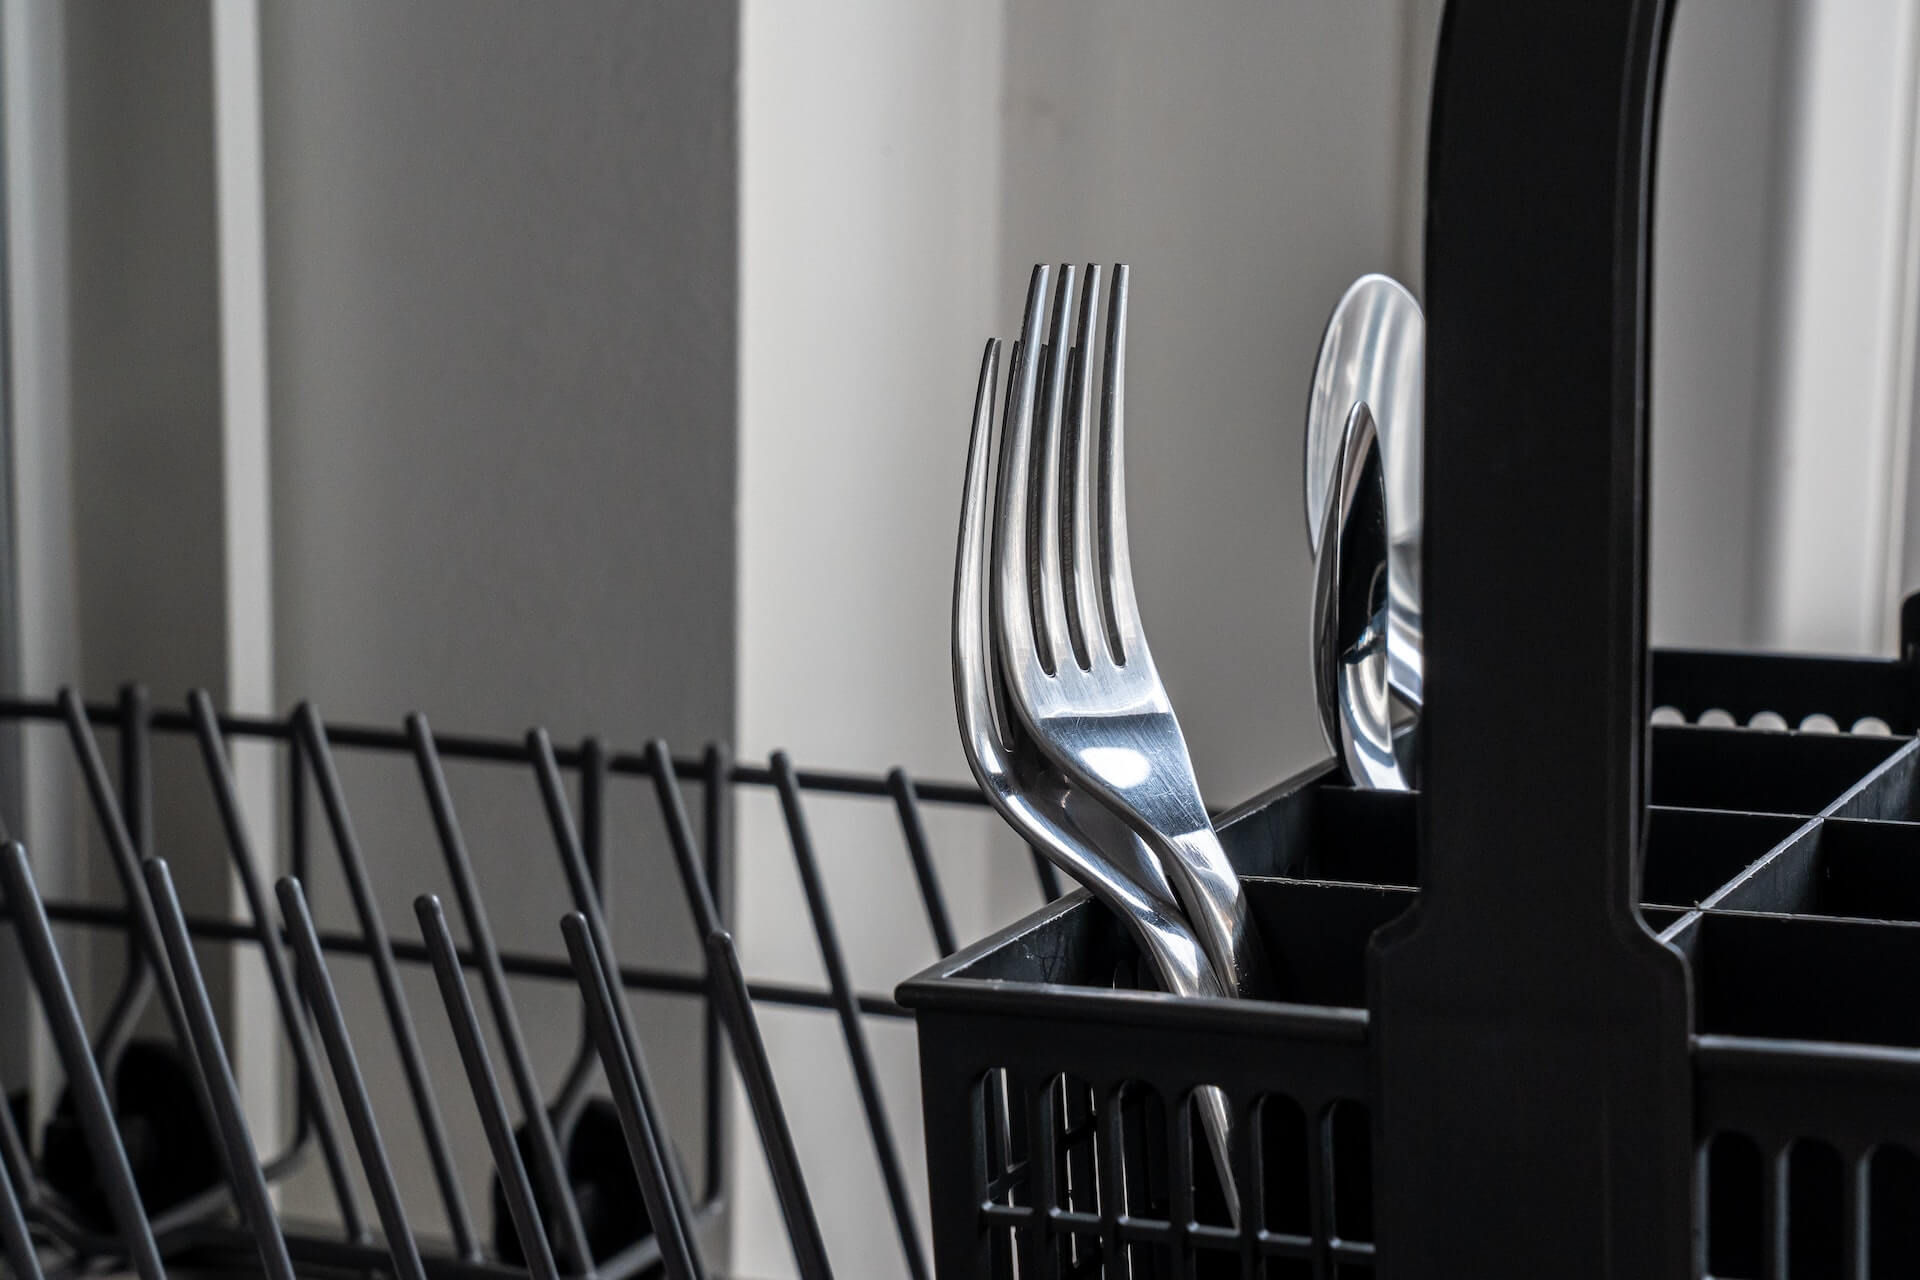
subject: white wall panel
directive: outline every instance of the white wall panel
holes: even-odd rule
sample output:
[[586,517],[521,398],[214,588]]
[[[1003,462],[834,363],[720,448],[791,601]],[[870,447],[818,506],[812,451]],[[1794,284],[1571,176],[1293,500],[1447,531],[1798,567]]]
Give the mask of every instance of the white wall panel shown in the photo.
[[[927,776],[965,777],[954,725],[948,657],[948,607],[961,476],[981,346],[997,325],[1002,7],[968,0],[906,5],[880,0],[811,5],[752,0],[743,5],[739,745],[748,756],[785,746],[798,758],[879,772],[896,763]],[[825,1013],[774,1012],[763,1023],[838,1276],[905,1275],[838,1029]],[[883,990],[935,958],[889,806],[818,800],[809,811],[854,976],[863,990]],[[765,800],[741,807],[739,932],[749,972],[807,979],[820,969],[777,811]],[[988,859],[984,818],[934,816],[930,833],[962,933],[976,938],[995,915],[1036,902],[1030,874],[1012,858]],[[741,1275],[792,1274],[758,1150],[742,1119],[734,1149],[742,1181],[735,1240]],[[871,1029],[894,1132],[916,1201],[925,1196],[912,1031],[896,1023]]]

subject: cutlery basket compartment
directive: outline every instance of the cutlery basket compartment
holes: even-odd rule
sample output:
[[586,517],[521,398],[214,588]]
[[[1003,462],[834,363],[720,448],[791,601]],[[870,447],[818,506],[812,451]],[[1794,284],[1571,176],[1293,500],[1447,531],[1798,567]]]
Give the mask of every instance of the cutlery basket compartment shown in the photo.
[[1749,892],[1735,898],[1751,900],[1753,909],[1813,917],[1920,923],[1920,824],[1833,818],[1806,827],[1769,861],[1766,892]]
[[1231,860],[1244,876],[1411,887],[1416,883],[1416,797],[1413,793],[1374,791],[1345,786],[1330,763],[1308,770],[1216,819],[1219,837]]
[[1805,820],[1794,816],[1657,807],[1648,809],[1641,891],[1643,910],[1650,907],[1690,908],[1707,900],[1802,829]]
[[[1887,993],[1920,989],[1920,923],[1856,919],[1832,919],[1773,914],[1710,911],[1701,913],[1679,930],[1674,940],[1690,956],[1696,987],[1696,1024],[1700,1034],[1811,1042],[1920,1048],[1920,1002],[1886,998]],[[1908,1211],[1920,1212],[1918,1201]]]
[[[917,1018],[937,1258],[942,1276],[1312,1276],[1331,1262],[1345,1275],[1368,1275],[1372,1253],[1370,1101],[1366,1044],[1365,949],[1373,932],[1411,905],[1415,798],[1332,786],[1319,767],[1220,819],[1221,840],[1242,874],[1250,910],[1279,984],[1266,1000],[1186,1000],[1143,988],[1138,953],[1119,919],[1078,891],[903,984],[896,994]],[[1228,1211],[1191,1100],[1204,1085],[1224,1090],[1237,1128],[1232,1156],[1240,1220]]]
[[1832,733],[1760,731],[1687,725],[1657,725],[1652,729],[1650,803],[1660,806],[1803,815],[1816,814],[1894,752],[1899,743],[1890,737]]
[[[1280,983],[1272,1001],[1190,1001],[1143,989],[1139,955],[1120,920],[1076,892],[904,984],[897,996],[918,1018],[937,1259],[944,1277],[1371,1275],[1373,1211],[1366,952],[1371,935],[1416,900],[1418,795],[1350,789],[1330,763],[1306,771],[1218,819],[1221,841],[1236,865]],[[1641,917],[1692,962],[1704,1116],[1698,1142],[1724,1276],[1740,1276],[1746,1235],[1790,1211],[1814,1221],[1826,1210],[1804,1175],[1774,1208],[1738,1199],[1750,1170],[1731,1157],[1708,1160],[1710,1144],[1827,1142],[1876,1186],[1907,1186],[1870,1167],[1874,1143],[1841,1141],[1850,1133],[1920,1134],[1920,1004],[1885,997],[1920,986],[1920,822],[1912,822],[1920,744],[1907,737],[1684,725],[1651,729]],[[1227,1213],[1191,1099],[1206,1084],[1225,1089],[1238,1125],[1234,1161],[1242,1219]],[[1860,1070],[1865,1062],[1896,1111],[1837,1118],[1805,1075]],[[1799,1110],[1755,1116],[1756,1099],[1725,1062],[1746,1068],[1757,1052],[1799,1084]],[[1920,1203],[1879,1191],[1874,1257],[1919,1259],[1898,1234]],[[1767,674],[1791,681],[1797,659],[1768,659]],[[1802,1257],[1825,1257],[1803,1232]],[[1656,692],[1670,655],[1654,657]]]

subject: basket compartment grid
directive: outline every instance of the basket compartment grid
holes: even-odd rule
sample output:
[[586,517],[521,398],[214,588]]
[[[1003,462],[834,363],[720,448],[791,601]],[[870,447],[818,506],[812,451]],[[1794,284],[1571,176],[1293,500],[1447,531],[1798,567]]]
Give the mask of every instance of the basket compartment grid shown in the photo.
[[[1366,945],[1371,932],[1414,900],[1418,798],[1346,788],[1322,766],[1227,815],[1221,830],[1279,974],[1263,1032],[1231,1035],[1231,1014],[1214,1014],[1143,991],[1118,924],[1071,896],[903,985],[900,995],[920,1016],[939,1258],[958,1273],[985,1276],[1361,1276],[1371,1274],[1373,1250],[1366,1151],[1373,1140],[1366,1049]],[[1857,704],[1878,723],[1853,734],[1746,727],[1775,697],[1692,653],[1655,655],[1657,701],[1745,713],[1652,727],[1641,899],[1645,922],[1688,956],[1694,975],[1701,1275],[1913,1275],[1920,1260],[1920,1005],[1897,995],[1920,987],[1920,752],[1904,703]],[[1218,1210],[1219,1189],[1186,1105],[1198,1086],[1225,1083],[1243,1134],[1235,1159],[1246,1219],[1237,1226]],[[1731,673],[1777,681],[1805,664],[1833,685],[1840,670],[1885,690],[1902,663],[1732,656]],[[1010,1141],[1000,1109],[1025,1118]],[[1327,1040],[1344,1038],[1349,1053],[1326,1055]],[[1711,695],[1692,693],[1705,672]]]

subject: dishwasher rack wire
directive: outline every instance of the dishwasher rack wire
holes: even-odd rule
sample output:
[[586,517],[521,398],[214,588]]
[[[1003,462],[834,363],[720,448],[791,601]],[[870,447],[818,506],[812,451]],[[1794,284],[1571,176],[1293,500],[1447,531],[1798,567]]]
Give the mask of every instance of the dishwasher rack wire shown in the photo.
[[[658,739],[631,753],[594,738],[563,747],[537,728],[518,741],[437,733],[416,713],[398,730],[328,724],[310,703],[283,718],[220,714],[201,690],[181,708],[156,707],[137,685],[110,704],[87,704],[70,689],[51,700],[0,700],[0,726],[49,721],[62,726],[124,903],[43,899],[18,841],[0,851],[1,912],[21,947],[66,1089],[35,1150],[11,1106],[0,1106],[0,1257],[25,1280],[112,1264],[156,1280],[174,1263],[263,1269],[274,1280],[316,1270],[452,1280],[708,1275],[699,1236],[725,1207],[724,1061],[737,1069],[800,1276],[832,1274],[756,1014],[756,1005],[829,1011],[836,1016],[907,1274],[930,1275],[867,1039],[867,1022],[911,1016],[890,998],[856,990],[840,943],[805,810],[809,794],[889,801],[934,946],[944,956],[957,948],[921,807],[983,805],[973,786],[798,769],[780,752],[765,766],[738,763],[719,745],[697,758],[674,757]],[[488,762],[527,776],[537,789],[570,908],[559,930],[565,948],[539,955],[498,945],[446,779],[446,761]],[[743,788],[776,796],[826,978],[824,987],[746,979],[727,922],[733,795]],[[648,779],[705,964],[693,973],[621,963],[605,911],[608,790],[620,779]],[[435,894],[414,900],[421,942],[395,937],[382,917],[336,758],[343,751],[413,766],[467,942],[463,945]],[[258,949],[292,1074],[290,1135],[283,1151],[259,1151],[248,1128],[195,945]],[[429,1239],[410,1223],[332,976],[328,957],[367,960],[451,1239]],[[154,738],[167,734],[193,741],[248,919],[184,911],[168,863],[153,855]],[[467,1203],[402,980],[402,966],[431,969],[495,1169],[493,1234],[484,1240]],[[702,1182],[688,1186],[625,997],[642,991],[701,1000]],[[582,1041],[554,1096],[543,1094],[508,989],[509,976],[568,985],[581,999]],[[234,742],[270,743],[283,759],[288,874],[268,893],[228,752]],[[89,1033],[52,930],[58,925],[127,932],[126,970],[98,1032]],[[339,1221],[319,1227],[278,1217],[271,1189],[318,1153]],[[358,928],[317,927],[306,894],[320,854],[308,828],[324,829]],[[170,1040],[134,1036],[156,993]],[[354,1161],[373,1201],[377,1233],[355,1194]],[[1062,886],[1036,856],[1037,885],[1049,900]],[[682,782],[701,788],[700,823],[690,815]],[[103,730],[117,746],[117,778],[100,748]],[[503,1086],[482,1019],[482,1005],[506,1072]],[[326,1099],[323,1056],[348,1139]],[[590,1096],[599,1077],[612,1097]]]

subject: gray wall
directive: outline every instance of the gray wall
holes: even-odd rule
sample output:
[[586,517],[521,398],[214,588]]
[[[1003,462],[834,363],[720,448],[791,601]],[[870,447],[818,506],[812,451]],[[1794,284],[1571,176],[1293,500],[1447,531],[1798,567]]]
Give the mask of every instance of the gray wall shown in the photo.
[[1781,333],[1783,223],[1791,174],[1781,141],[1789,122],[1791,5],[1784,0],[1684,0],[1675,10],[1657,161],[1653,308],[1650,626],[1657,643],[1740,646],[1759,638],[1756,547],[1769,514],[1762,503],[1764,475],[1775,460],[1766,445],[1772,414],[1768,365]]
[[[632,747],[657,734],[685,750],[730,734],[733,721],[736,312],[735,13],[733,5],[588,3],[548,6],[444,0],[425,4],[305,4],[262,7],[277,687],[341,719],[395,724],[407,709],[427,710],[440,728],[515,734],[538,722],[565,740],[593,731]],[[502,943],[553,950],[564,896],[530,779],[473,768],[453,771],[454,792]],[[411,895],[444,885],[410,767],[347,759],[345,779],[390,923],[412,935]],[[612,816],[619,944],[632,962],[689,961],[692,940],[654,828],[631,797]],[[433,1053],[473,1194],[482,1189],[486,1159],[428,981],[408,989]],[[646,1005],[664,1088],[676,1114],[692,1115],[694,1026],[683,1003]],[[573,1005],[520,989],[521,1019],[550,1080],[571,1051]],[[412,1127],[395,1121],[411,1206],[437,1224]],[[383,1041],[365,972],[342,966],[364,1043]],[[373,1095],[403,1115],[395,1063],[373,1052]],[[313,891],[324,919],[349,919],[337,881],[321,874]]]
[[[743,756],[785,747],[798,758],[879,772],[898,763],[922,776],[965,777],[953,726],[947,637],[955,511],[980,348],[996,322],[1002,23],[1000,5],[961,0],[903,5],[890,0],[811,5],[753,0],[743,6],[739,745]],[[815,1011],[770,1011],[761,1019],[838,1276],[905,1275],[846,1056],[833,1019]],[[890,806],[817,797],[807,809],[855,979],[863,990],[884,990],[936,958]],[[821,965],[778,812],[764,795],[740,805],[740,934],[749,971],[818,982]],[[991,858],[983,815],[931,812],[929,833],[960,932],[971,937],[1038,902],[1031,876],[1016,859]],[[734,1146],[741,1191],[734,1235],[739,1274],[770,1277],[793,1272],[757,1145],[743,1118]],[[895,1134],[916,1200],[925,1196],[914,1038],[910,1025],[873,1019],[868,1030]]]
[[[79,650],[67,676],[90,698],[111,700],[121,680],[138,679],[158,698],[178,700],[190,686],[221,687],[226,663],[220,453],[220,399],[209,14],[199,5],[122,6],[91,0],[64,8],[68,278],[72,557],[68,569],[75,606]],[[189,911],[225,911],[224,853],[192,751],[155,746],[152,851],[170,860]],[[123,894],[91,811],[81,817],[75,844],[94,893],[117,902]],[[216,1001],[226,1001],[228,971],[213,964],[208,977]],[[118,982],[118,948],[109,944],[100,984]],[[63,743],[53,751],[64,786],[76,785]],[[31,729],[34,745],[55,746],[58,729]],[[65,851],[57,845],[36,849],[42,864]],[[103,734],[102,751],[112,761],[117,740]],[[155,1006],[147,1021],[157,1032],[164,1024]]]
[[[948,659],[949,594],[959,485],[981,344],[1011,331],[1034,260],[1132,261],[1136,274],[1129,478],[1143,607],[1211,796],[1231,801],[1313,759],[1318,750],[1305,667],[1307,560],[1300,513],[1299,434],[1313,354],[1327,312],[1354,274],[1398,266],[1405,237],[1406,119],[1419,96],[1398,87],[1410,41],[1428,39],[1422,8],[1387,0],[1264,7],[1014,3],[792,5],[762,0],[744,5],[740,743],[744,755],[786,745],[805,759],[960,776]],[[900,1275],[897,1243],[871,1222],[882,1193],[836,1031],[826,1020],[795,1013],[764,1018],[777,1070],[801,1092],[793,1123],[840,1275]],[[881,989],[933,956],[889,817],[822,800],[809,810],[858,980]],[[754,803],[741,810],[741,935],[754,971],[811,978],[819,968],[776,813]],[[972,937],[1036,902],[1026,856],[999,825],[948,819],[931,833],[962,932]],[[750,1138],[742,1136],[734,1256],[743,1275],[790,1273]],[[896,1136],[922,1195],[913,1044],[901,1027],[871,1031]]]
[[1010,338],[1032,263],[1048,259],[1133,264],[1128,441],[1129,508],[1138,594],[1155,657],[1186,729],[1203,789],[1218,804],[1241,799],[1322,755],[1306,662],[1310,564],[1302,512],[1301,442],[1308,381],[1326,317],[1348,283],[1367,270],[1411,277],[1402,259],[1404,205],[1420,191],[1400,145],[1404,118],[1425,108],[1402,87],[1402,41],[1423,39],[1427,17],[1401,3],[1334,0],[1283,5],[1117,5],[1016,3],[1009,10],[1000,322]]

